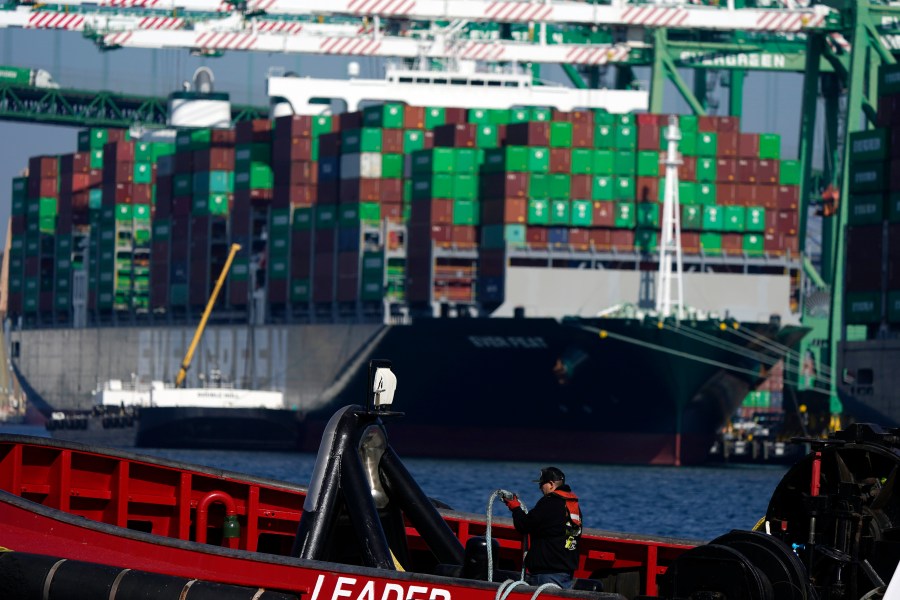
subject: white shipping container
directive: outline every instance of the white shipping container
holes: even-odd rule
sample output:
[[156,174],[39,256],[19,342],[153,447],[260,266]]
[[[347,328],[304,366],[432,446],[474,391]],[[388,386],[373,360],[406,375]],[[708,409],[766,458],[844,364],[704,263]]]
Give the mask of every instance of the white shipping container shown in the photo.
[[371,152],[347,154],[341,156],[340,171],[340,178],[346,180],[350,179],[369,178],[381,178],[382,174],[382,154]]

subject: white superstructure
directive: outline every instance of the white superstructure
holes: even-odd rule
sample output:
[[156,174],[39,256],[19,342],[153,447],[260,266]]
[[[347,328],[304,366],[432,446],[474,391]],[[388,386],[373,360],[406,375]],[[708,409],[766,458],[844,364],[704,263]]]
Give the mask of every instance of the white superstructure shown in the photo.
[[93,393],[93,402],[94,406],[138,408],[157,407],[250,408],[285,409],[284,396],[283,392],[241,389],[233,387],[213,377],[208,386],[195,388],[176,388],[161,381],[153,381],[148,384],[136,381],[108,380]]

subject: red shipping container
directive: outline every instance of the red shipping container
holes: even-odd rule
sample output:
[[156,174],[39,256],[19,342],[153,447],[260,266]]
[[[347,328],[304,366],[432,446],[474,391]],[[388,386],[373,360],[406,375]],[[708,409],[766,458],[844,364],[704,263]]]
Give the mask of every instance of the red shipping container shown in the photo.
[[[310,138],[298,137],[278,139],[273,145],[272,150],[273,162],[313,161],[313,140]],[[319,139],[320,153],[323,156],[336,156],[340,151],[340,139],[339,134],[322,134]],[[332,147],[327,148],[324,154],[322,154],[322,139],[326,136],[335,135],[339,137],[335,138],[329,138],[329,143],[337,143],[337,151]]]
[[425,113],[424,107],[414,106],[404,106],[403,123],[403,129],[424,129]]
[[779,182],[779,173],[780,161],[776,160],[758,160],[756,168],[756,181],[760,183],[777,185]]
[[28,164],[29,170],[28,172],[30,177],[51,178],[56,178],[59,173],[59,162],[57,157],[44,155],[40,156],[35,156],[30,158]]
[[549,168],[551,173],[567,174],[571,173],[571,150],[568,148],[550,148],[549,152],[550,156],[549,161]]
[[404,150],[404,131],[401,129],[382,129],[382,152],[387,153],[402,154]]
[[102,185],[102,169],[91,169],[89,173],[90,181],[90,185],[93,187]]
[[[667,116],[655,113],[638,113],[635,118],[638,127],[639,135],[641,128],[647,127],[652,128],[657,128],[661,125],[667,125]],[[657,138],[657,144],[660,142]]]
[[730,158],[718,158],[716,162],[716,179],[717,183],[727,183],[737,181],[737,160]]
[[452,124],[442,125],[434,128],[434,147],[443,147],[470,148],[475,146],[477,131],[477,125],[469,123],[459,124]]
[[739,133],[738,150],[738,157],[743,158],[759,158],[760,138],[759,134],[753,133]]
[[279,161],[273,162],[274,186],[301,185],[315,185],[318,181],[318,173],[317,162],[298,160],[296,161]]
[[776,227],[776,232],[796,237],[799,220],[797,211],[777,211],[778,223]]
[[739,138],[739,132],[725,132],[721,131],[717,133],[717,152],[718,156],[734,157],[738,156]]
[[307,115],[285,115],[274,119],[274,138],[276,141],[282,138],[303,137],[307,138],[312,136],[313,116]]
[[891,128],[895,134],[897,130],[891,126],[900,121],[900,94],[880,96],[878,100],[877,116],[876,123],[879,128]]
[[594,201],[592,211],[592,222],[595,227],[613,227],[615,224],[615,209],[616,205],[614,202]]
[[[679,168],[679,180],[689,182],[696,181],[697,158],[690,156],[681,156],[682,164]],[[665,174],[664,168],[660,171],[661,176]],[[664,167],[665,158],[663,153],[662,163]]]
[[456,225],[451,227],[451,239],[453,244],[459,248],[470,248],[478,245],[477,227],[471,226]]
[[215,147],[233,147],[236,142],[236,137],[234,129],[212,129],[210,132],[210,146]]
[[240,121],[235,125],[235,140],[236,144],[244,144],[268,142],[271,140],[271,134],[272,124],[269,119],[256,119]]
[[612,229],[610,236],[610,247],[620,251],[629,251],[634,249],[635,234],[634,230],[626,229]]
[[506,129],[506,144],[514,146],[549,146],[549,122],[524,122],[509,124]]
[[573,227],[568,230],[569,241],[569,245],[577,250],[588,250],[590,247],[590,229],[584,228],[577,228]]
[[380,198],[380,179],[370,178],[360,178],[358,179],[346,179],[340,181],[339,198],[339,202],[377,202]]
[[689,232],[681,231],[681,243],[682,251],[687,254],[698,254],[700,251],[700,232]]
[[589,110],[577,110],[570,112],[569,121],[575,125],[577,124],[586,125],[593,127],[594,123],[594,112]]
[[636,177],[636,197],[638,202],[658,202],[660,190],[661,180],[655,177]]
[[[572,148],[593,148],[594,136],[594,125],[590,123],[578,121],[573,123],[572,128]],[[503,144],[505,140],[501,140],[501,144]]]
[[401,223],[403,220],[403,206],[402,202],[388,202],[382,201],[381,206],[381,219],[394,223]]
[[86,173],[68,173],[60,177],[59,184],[59,188],[60,194],[80,192],[90,189],[90,175]]
[[723,205],[732,205],[736,204],[737,188],[735,184],[722,183],[716,184],[716,204]]
[[249,280],[239,280],[229,279],[228,284],[228,301],[231,306],[236,307],[246,306],[249,301]]
[[739,117],[733,116],[717,116],[717,132],[722,133],[738,133],[740,129],[740,122]]
[[79,192],[73,192],[71,198],[71,207],[73,215],[88,215],[89,207],[90,195],[88,191],[81,191]]
[[280,186],[276,186],[274,189],[272,204],[273,208],[302,207],[310,206],[316,204],[316,186],[302,185]]
[[134,162],[116,162],[104,161],[103,174],[103,180],[104,184],[119,183],[129,183],[133,181],[134,175]]
[[770,185],[758,185],[753,186],[755,191],[755,205],[762,206],[767,209],[776,209],[779,207],[778,198],[778,186]]
[[484,174],[479,180],[480,195],[482,200],[491,200],[507,198],[526,198],[528,189],[528,179],[529,175],[526,173],[519,173],[508,172],[504,173],[498,173]]
[[736,181],[739,183],[755,183],[757,180],[757,169],[759,161],[755,159],[742,159],[737,159],[737,174]]
[[637,146],[638,150],[651,151],[657,151],[660,147],[660,130],[659,126],[651,124],[639,125],[637,133]]
[[697,120],[698,124],[698,131],[704,133],[713,133],[718,131],[718,117],[713,115],[706,115],[702,116],[699,116]]
[[[540,249],[546,248],[547,244],[547,230],[545,227],[533,226],[527,226],[525,238],[528,245],[533,248]],[[497,274],[498,275],[504,274],[502,272]]]
[[105,166],[109,162],[135,162],[135,148],[133,142],[125,141],[108,142],[103,145],[103,161]]
[[235,151],[233,147],[208,147],[210,148],[199,150],[195,150],[193,154],[193,161],[195,172],[222,171],[231,171],[234,169],[235,155]]
[[380,201],[383,203],[402,203],[403,199],[403,179],[382,179],[380,186]]
[[424,139],[424,149],[430,149],[434,147],[434,132],[431,130],[426,130],[423,135]]
[[339,128],[342,131],[348,131],[363,128],[363,115],[362,111],[355,111],[353,112],[349,112],[341,113],[338,118]]
[[452,225],[453,221],[453,205],[454,201],[451,199],[434,199],[430,200],[422,200],[413,202],[411,206],[410,223],[415,224],[440,225]]
[[466,123],[468,119],[468,111],[464,108],[445,108],[445,123],[451,124],[462,123]]
[[611,230],[603,228],[595,228],[589,230],[590,242],[595,250],[608,250],[611,246]]
[[797,209],[799,201],[799,186],[791,185],[776,186],[777,208],[784,210]]
[[491,224],[522,224],[526,222],[527,216],[527,200],[523,198],[508,198],[500,200],[494,200],[482,201],[481,206],[482,211],[481,218],[482,225]]
[[721,236],[721,247],[724,254],[729,255],[739,255],[743,254],[743,234],[739,233],[723,233]]
[[59,169],[60,175],[78,173],[85,174],[89,173],[91,169],[90,164],[90,154],[86,152],[77,152],[61,156],[59,162]]
[[734,204],[745,206],[755,206],[759,205],[758,199],[757,188],[759,186],[744,184],[738,184],[733,186],[735,190]]
[[587,199],[591,198],[593,177],[590,175],[571,175],[570,180],[570,194],[573,199]]
[[29,176],[27,181],[28,197],[32,198],[43,197],[56,197],[58,194],[56,177],[43,177],[41,178]]

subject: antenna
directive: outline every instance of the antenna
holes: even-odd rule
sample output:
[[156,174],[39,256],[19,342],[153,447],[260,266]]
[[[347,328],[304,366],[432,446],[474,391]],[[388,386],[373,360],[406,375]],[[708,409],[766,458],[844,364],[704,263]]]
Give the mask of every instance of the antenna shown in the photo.
[[[672,314],[673,307],[677,307],[676,319],[680,321],[683,317],[684,309],[682,271],[682,252],[681,243],[678,166],[682,164],[678,151],[678,142],[681,138],[677,116],[671,115],[668,120],[665,136],[667,143],[664,204],[660,245],[659,269],[656,304],[656,309],[664,319]],[[673,279],[677,289],[675,291],[676,297],[673,303],[672,290]],[[677,274],[673,274],[673,261],[677,270]]]

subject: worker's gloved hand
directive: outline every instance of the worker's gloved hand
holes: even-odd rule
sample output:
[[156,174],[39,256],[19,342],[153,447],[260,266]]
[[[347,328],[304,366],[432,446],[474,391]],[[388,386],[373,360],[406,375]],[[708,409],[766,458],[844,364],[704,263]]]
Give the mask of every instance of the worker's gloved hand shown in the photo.
[[502,498],[503,501],[510,510],[514,510],[521,507],[521,505],[516,495],[511,496]]

